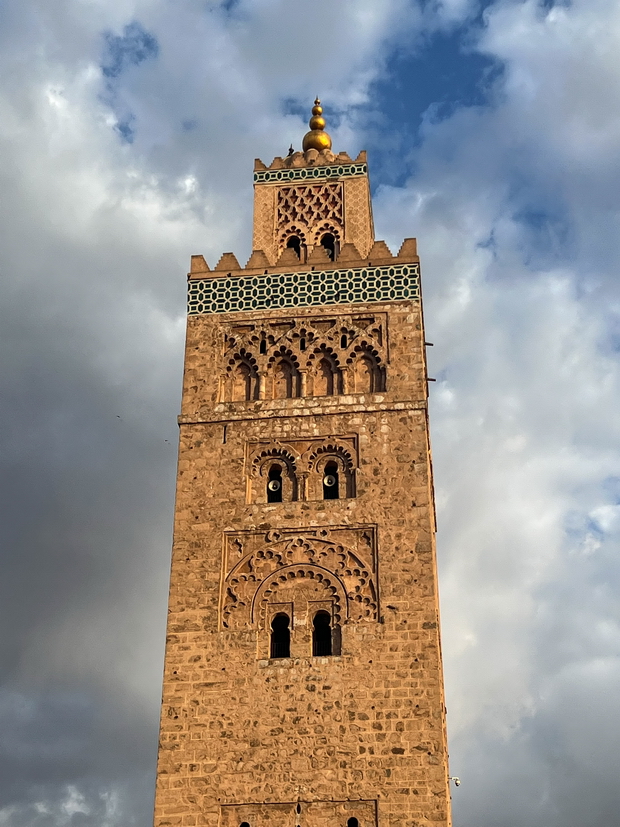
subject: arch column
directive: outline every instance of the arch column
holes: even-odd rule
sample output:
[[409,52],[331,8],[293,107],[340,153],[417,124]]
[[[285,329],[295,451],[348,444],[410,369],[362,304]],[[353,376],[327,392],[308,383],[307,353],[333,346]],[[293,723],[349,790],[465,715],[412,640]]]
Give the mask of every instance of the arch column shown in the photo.
[[267,371],[259,371],[259,399],[263,400],[267,398],[266,392],[267,384]]
[[307,395],[307,376],[308,372],[307,369],[299,369],[300,379],[300,396],[304,399]]

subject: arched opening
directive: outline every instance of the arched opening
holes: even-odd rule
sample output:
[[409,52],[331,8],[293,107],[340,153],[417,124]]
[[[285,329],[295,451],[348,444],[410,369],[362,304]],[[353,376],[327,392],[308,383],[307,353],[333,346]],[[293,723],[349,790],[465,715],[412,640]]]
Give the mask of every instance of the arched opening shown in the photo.
[[299,375],[294,365],[286,358],[279,361],[275,367],[274,386],[274,398],[291,398],[299,396],[298,386],[299,382]]
[[271,658],[286,658],[290,657],[290,619],[284,612],[276,614],[271,623],[271,641],[270,654]]
[[325,467],[323,478],[323,499],[339,499],[339,480],[338,467],[335,462],[328,462]]
[[359,393],[374,392],[379,392],[384,390],[384,383],[383,374],[381,368],[372,354],[368,353],[362,353],[356,360],[354,367],[354,373],[355,391]]
[[340,343],[340,347],[343,349],[347,348],[348,344],[347,337],[347,335],[342,333]]
[[236,367],[233,374],[232,385],[232,401],[249,401],[258,397],[258,384],[256,375],[250,366],[246,362],[241,362]]
[[313,620],[313,656],[332,656],[332,636],[331,617],[328,611],[321,610],[316,613]]
[[359,822],[357,818],[353,817],[352,817],[348,819],[347,823],[347,827],[359,827]]
[[334,395],[334,372],[333,367],[329,359],[323,358],[319,363],[315,377],[314,384],[314,396],[329,396]]
[[260,355],[261,354],[266,354],[267,350],[267,343],[265,337],[263,336],[260,341],[259,348]]
[[[239,827],[250,827],[250,825],[246,820],[239,825]],[[357,825],[353,826],[352,824],[351,827],[357,827]]]
[[280,465],[273,465],[270,469],[268,474],[267,491],[267,502],[282,502],[282,471]]
[[321,245],[325,250],[330,260],[334,261],[336,256],[336,239],[332,233],[325,233],[322,237],[320,241]]
[[301,351],[305,351],[306,349],[306,341],[305,337],[301,337],[300,342],[300,349]]
[[293,235],[287,240],[286,247],[295,251],[297,257],[301,259],[301,241],[299,237]]

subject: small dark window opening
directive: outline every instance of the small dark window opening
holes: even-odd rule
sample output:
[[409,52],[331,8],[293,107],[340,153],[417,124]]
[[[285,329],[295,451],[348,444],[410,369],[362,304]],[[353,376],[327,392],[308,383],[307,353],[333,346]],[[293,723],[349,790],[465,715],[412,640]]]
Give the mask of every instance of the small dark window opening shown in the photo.
[[274,464],[269,471],[267,486],[267,502],[282,502],[282,472],[280,467]]
[[238,826],[241,827],[250,827],[250,824],[248,822],[244,821]]
[[344,334],[341,336],[340,347],[342,348],[346,348],[348,343],[347,342],[347,338],[346,334]]
[[273,619],[271,625],[271,658],[286,658],[290,657],[290,618],[284,613],[279,613]]
[[297,814],[300,814],[301,812],[301,804],[298,802],[296,806],[296,810]]
[[357,818],[353,817],[348,819],[347,823],[347,827],[359,827],[359,822]]
[[259,349],[260,354],[266,354],[267,350],[267,343],[265,338],[262,338],[260,342]]
[[325,465],[323,480],[323,499],[339,499],[339,478],[337,465],[333,462],[330,462]]
[[291,236],[288,240],[286,245],[288,249],[289,248],[294,250],[298,258],[301,258],[301,242],[299,237],[295,236]]
[[318,611],[314,617],[313,624],[313,656],[332,656],[332,636],[331,619],[330,614],[326,611]]
[[305,337],[302,337],[300,340],[300,349],[301,351],[305,351],[306,349],[306,341]]
[[321,240],[321,244],[326,251],[330,260],[335,261],[336,243],[334,235],[330,233],[327,233],[322,236]]

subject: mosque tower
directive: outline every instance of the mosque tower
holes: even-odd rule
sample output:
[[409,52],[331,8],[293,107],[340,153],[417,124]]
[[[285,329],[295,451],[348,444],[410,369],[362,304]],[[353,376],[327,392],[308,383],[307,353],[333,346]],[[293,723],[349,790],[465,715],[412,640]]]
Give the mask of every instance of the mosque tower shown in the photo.
[[230,252],[211,270],[202,255],[192,256],[188,287],[188,311],[174,536],[155,811],[155,827],[448,827],[451,821],[434,534],[435,524],[427,400],[427,370],[416,239],[406,238],[396,256],[374,234],[366,155],[334,154],[318,99],[300,152],[255,165],[253,253],[244,268]]

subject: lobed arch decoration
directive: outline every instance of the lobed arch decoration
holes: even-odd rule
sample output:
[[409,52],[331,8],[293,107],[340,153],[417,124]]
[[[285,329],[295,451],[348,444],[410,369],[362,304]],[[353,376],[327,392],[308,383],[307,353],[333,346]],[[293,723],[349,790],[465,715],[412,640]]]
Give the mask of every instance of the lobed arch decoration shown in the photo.
[[356,346],[347,359],[347,364],[351,369],[352,386],[350,390],[355,393],[369,393],[382,392],[386,390],[386,371],[378,352],[368,341],[362,341]]
[[331,347],[321,343],[320,347],[315,347],[307,362],[307,366],[310,372],[311,384],[308,395],[317,396],[334,396],[342,393],[342,373],[337,355]]
[[[307,249],[307,234],[300,224],[292,224],[285,227],[280,234],[278,244],[278,248],[280,255],[285,249],[290,248],[294,249],[301,261],[305,261],[305,256]],[[298,245],[293,242],[296,238],[298,241]]]
[[[293,616],[305,617],[309,610],[309,604],[328,603],[333,606],[334,622],[341,623],[378,620],[378,603],[374,564],[367,561],[361,549],[355,549],[341,543],[325,529],[324,536],[298,534],[286,536],[274,531],[247,551],[241,540],[236,541],[241,557],[224,578],[222,588],[221,619],[223,629],[265,628],[267,606],[274,603],[291,603],[294,607]],[[355,535],[356,531],[349,529],[349,534]],[[369,548],[365,543],[361,543],[362,548]]]
[[296,398],[301,396],[301,376],[297,357],[290,349],[283,345],[268,359],[268,367],[271,389],[270,398],[277,399]]
[[297,469],[297,461],[292,452],[282,447],[275,445],[264,450],[252,460],[251,473],[251,480],[252,490],[248,501],[258,503],[265,503],[270,501],[268,490],[270,479],[274,468],[279,469],[282,489],[280,498],[270,500],[276,502],[287,502],[296,501],[299,495]]
[[334,464],[338,472],[336,476],[338,489],[333,498],[338,499],[355,497],[355,464],[354,459],[348,447],[334,443],[327,443],[315,449],[310,455],[308,462],[309,477],[308,482],[309,498],[316,500],[324,498],[323,487],[323,481],[326,474],[326,466]]
[[229,360],[224,381],[226,401],[236,402],[257,400],[259,396],[259,377],[257,363],[251,353],[242,348]]
[[344,585],[338,576],[319,566],[299,564],[281,569],[273,573],[258,587],[251,605],[251,623],[261,629],[265,629],[269,604],[287,602],[293,604],[293,616],[307,615],[308,611],[307,605],[318,602],[331,604],[333,621],[340,626],[348,619],[348,601]]

